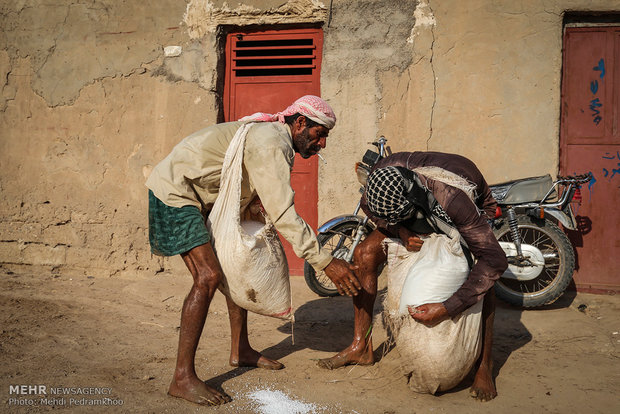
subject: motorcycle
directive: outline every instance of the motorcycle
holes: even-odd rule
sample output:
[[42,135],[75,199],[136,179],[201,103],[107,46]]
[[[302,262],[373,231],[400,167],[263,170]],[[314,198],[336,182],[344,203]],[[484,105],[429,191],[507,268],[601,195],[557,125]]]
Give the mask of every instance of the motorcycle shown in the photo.
[[[573,231],[578,228],[571,204],[581,201],[580,187],[593,177],[589,174],[561,177],[553,182],[550,175],[526,178],[490,186],[492,193],[498,204],[496,216],[492,222],[493,231],[508,259],[509,267],[495,285],[496,294],[500,299],[519,307],[536,307],[552,303],[562,295],[572,279],[575,263],[574,251],[571,242],[557,224]],[[317,238],[320,244],[335,257],[352,262],[354,248],[376,227],[366,216],[359,215],[360,205],[360,201],[352,214],[334,217],[318,228]],[[367,178],[373,166],[386,155],[386,140],[383,136],[372,143],[379,151],[368,150],[360,163],[356,163],[355,170],[363,193]],[[304,268],[305,281],[311,290],[320,296],[326,297],[339,295],[335,286],[323,271],[317,273],[306,261]]]
[[498,214],[493,227],[494,233],[507,257],[509,266],[507,270],[495,284],[496,293],[499,298],[513,305],[524,307],[536,307],[552,303],[562,295],[572,279],[575,263],[574,249],[570,241],[557,223],[570,230],[578,230],[572,204],[581,202],[581,186],[591,180],[593,176],[589,173],[580,175],[560,177],[553,182],[549,175],[527,178],[490,186],[493,196],[498,201]]

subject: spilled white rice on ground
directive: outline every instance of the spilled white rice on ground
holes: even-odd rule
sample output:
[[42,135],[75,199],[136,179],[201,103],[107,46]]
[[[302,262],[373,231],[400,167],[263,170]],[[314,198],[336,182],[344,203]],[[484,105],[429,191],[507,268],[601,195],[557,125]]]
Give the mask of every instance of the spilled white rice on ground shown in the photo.
[[246,396],[257,406],[253,407],[256,408],[260,414],[279,414],[283,413],[296,414],[306,414],[315,413],[319,411],[324,411],[315,404],[302,402],[291,398],[281,391],[265,389],[251,392]]
[[278,385],[273,383],[258,380],[262,384],[252,384],[250,383],[240,384],[231,394],[234,400],[230,403],[226,404],[222,407],[226,413],[279,414],[358,414],[356,411],[348,409],[343,410],[338,404],[331,404],[323,405],[306,401],[293,395],[287,390],[278,390]]

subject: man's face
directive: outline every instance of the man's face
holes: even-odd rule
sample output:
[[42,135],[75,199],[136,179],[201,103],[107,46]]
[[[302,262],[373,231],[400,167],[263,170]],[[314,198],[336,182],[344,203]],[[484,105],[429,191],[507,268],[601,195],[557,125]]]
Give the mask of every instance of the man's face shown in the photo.
[[296,121],[292,131],[293,139],[293,145],[296,152],[299,153],[302,158],[306,159],[317,153],[326,146],[326,139],[329,133],[329,129],[321,125],[311,127],[307,127],[305,117],[299,117]]

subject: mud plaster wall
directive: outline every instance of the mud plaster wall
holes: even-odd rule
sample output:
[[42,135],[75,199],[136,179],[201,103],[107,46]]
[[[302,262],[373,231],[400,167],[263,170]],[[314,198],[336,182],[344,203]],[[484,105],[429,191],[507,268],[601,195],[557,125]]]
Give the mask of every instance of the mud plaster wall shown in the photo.
[[[152,258],[147,248],[146,191],[143,182],[152,165],[182,137],[215,121],[217,115],[212,82],[216,58],[208,38],[190,43],[185,29],[180,27],[186,4],[176,1],[147,3],[112,1],[21,1],[0,5],[0,80],[0,146],[0,261],[5,267],[42,266],[45,271],[73,271],[95,276],[120,274],[154,273],[162,267],[163,261]],[[166,74],[163,47],[182,43],[186,48],[184,59],[189,61],[173,74]]]
[[392,142],[399,150],[411,148],[453,152],[467,156],[476,162],[490,183],[548,173],[554,175],[558,173],[559,153],[560,91],[561,86],[563,18],[566,11],[579,12],[612,12],[620,10],[620,2],[615,0],[497,1],[476,0],[472,1],[420,0],[416,12],[415,26],[407,42],[413,46],[413,64],[403,72],[393,70],[379,74],[379,83],[381,91],[379,125],[381,132],[394,138]]
[[[328,164],[319,168],[319,222],[353,209],[358,191],[352,169],[369,142],[381,133],[387,137],[394,151],[426,149],[461,153],[477,161],[490,182],[557,171],[562,19],[564,10],[620,10],[620,2],[607,0],[489,1],[428,0],[412,1],[332,1],[298,0],[247,1],[242,4],[194,0],[187,3],[170,0],[146,5],[121,1],[11,1],[0,8],[0,264],[13,270],[29,267],[91,275],[148,276],[165,269],[182,269],[179,258],[161,259],[150,257],[147,235],[145,175],[184,136],[216,121],[218,114],[218,26],[223,25],[322,23],[325,34],[321,94],[335,107],[339,120],[325,152]],[[181,55],[165,57],[164,46],[182,45]]]

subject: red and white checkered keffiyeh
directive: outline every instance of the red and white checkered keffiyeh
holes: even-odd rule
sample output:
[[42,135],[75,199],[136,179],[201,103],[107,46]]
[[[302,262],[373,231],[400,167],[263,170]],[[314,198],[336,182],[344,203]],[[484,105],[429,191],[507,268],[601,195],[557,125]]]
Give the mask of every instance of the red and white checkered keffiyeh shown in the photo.
[[336,121],[336,117],[333,110],[329,104],[319,97],[312,95],[306,95],[296,100],[294,103],[284,110],[275,114],[270,114],[258,112],[240,119],[240,121],[269,122],[273,122],[277,121],[284,123],[284,117],[298,113],[308,118],[313,121],[330,129],[334,127]]

